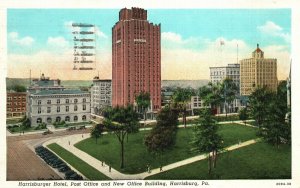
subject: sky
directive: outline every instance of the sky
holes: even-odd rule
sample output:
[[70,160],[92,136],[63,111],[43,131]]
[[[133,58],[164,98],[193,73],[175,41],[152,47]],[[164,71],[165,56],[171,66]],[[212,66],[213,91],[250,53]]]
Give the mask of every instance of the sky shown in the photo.
[[[287,78],[289,71],[291,55],[291,9],[148,9],[148,21],[157,24],[161,23],[161,54],[162,80],[188,80],[209,79],[209,67],[218,66],[225,66],[230,63],[235,63],[244,58],[250,58],[257,45],[263,50],[266,58],[277,58],[278,80]],[[39,77],[40,73],[44,73],[52,78],[58,78],[64,80],[90,80],[99,73],[100,78],[111,79],[111,31],[113,26],[118,20],[119,9],[8,9],[7,18],[8,77],[23,78],[28,78],[31,69],[32,77]],[[96,70],[90,71],[83,71],[73,70],[73,46],[72,23],[87,23],[96,25]]]

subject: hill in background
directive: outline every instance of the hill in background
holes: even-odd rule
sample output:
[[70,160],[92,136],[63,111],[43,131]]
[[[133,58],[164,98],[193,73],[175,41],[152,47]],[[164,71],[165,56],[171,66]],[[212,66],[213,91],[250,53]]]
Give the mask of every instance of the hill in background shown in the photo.
[[[195,89],[207,84],[208,84],[209,80],[162,80],[162,87],[180,87],[184,88],[186,87],[190,87]],[[92,85],[92,80],[61,80],[61,85],[65,86],[67,88],[71,88],[88,87]],[[14,85],[22,85],[28,87],[30,83],[30,80],[28,79],[16,78],[7,78],[6,81],[6,88],[10,87]]]

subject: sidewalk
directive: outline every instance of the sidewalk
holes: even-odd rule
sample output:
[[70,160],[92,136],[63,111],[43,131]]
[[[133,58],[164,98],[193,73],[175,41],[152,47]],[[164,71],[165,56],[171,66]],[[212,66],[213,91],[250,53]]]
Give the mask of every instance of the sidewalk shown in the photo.
[[[100,172],[111,178],[116,180],[121,179],[143,179],[149,176],[156,174],[161,173],[159,168],[153,169],[152,168],[151,173],[145,172],[137,174],[124,174],[112,168],[111,167],[111,172],[109,172],[109,166],[105,164],[106,165],[102,166],[102,162],[95,158],[80,150],[73,146],[77,143],[91,136],[87,133],[85,134],[73,135],[65,137],[53,139],[45,142],[43,145],[45,147],[50,144],[52,143],[56,143],[58,144],[78,157],[92,166]],[[193,157],[180,161],[164,166],[163,167],[163,171],[171,170],[172,169],[192,163],[207,158],[207,154],[202,154],[197,156]],[[224,149],[225,152],[237,149],[253,144],[257,142],[257,139],[253,139],[242,143],[233,145]],[[69,142],[70,140],[70,144],[69,146]]]

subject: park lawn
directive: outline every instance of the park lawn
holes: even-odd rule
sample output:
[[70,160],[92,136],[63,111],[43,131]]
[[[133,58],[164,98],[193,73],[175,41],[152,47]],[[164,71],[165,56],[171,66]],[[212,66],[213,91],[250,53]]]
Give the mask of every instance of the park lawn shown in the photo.
[[[179,128],[176,139],[176,144],[172,150],[167,151],[161,156],[155,156],[149,153],[144,143],[144,138],[150,131],[143,131],[134,134],[130,134],[128,142],[125,141],[125,149],[124,156],[125,165],[124,169],[120,170],[120,145],[117,138],[114,134],[110,134],[104,135],[99,139],[97,145],[94,138],[88,138],[74,145],[75,147],[104,162],[110,165],[114,168],[124,173],[132,174],[145,172],[148,164],[153,168],[158,168],[161,164],[165,165],[189,158],[198,154],[191,152],[191,148],[190,143],[193,136],[193,128]],[[257,138],[256,135],[256,129],[254,128],[244,126],[235,124],[230,124],[226,125],[220,125],[219,132],[223,137],[225,146],[236,144],[240,141],[244,141]]]
[[212,172],[211,176],[208,175],[208,163],[207,159],[196,162],[180,167],[155,175],[147,177],[146,179],[216,179],[291,179],[291,147],[288,145],[281,145],[278,149],[274,146],[264,142],[260,142],[255,144],[251,145],[235,150],[226,153],[220,154],[217,162],[217,166]]
[[12,128],[7,128],[11,133],[16,134],[22,134],[24,130],[24,132],[31,132],[38,131],[47,130],[45,129],[35,129],[35,127],[32,127],[24,129],[19,127],[10,127]]
[[79,171],[80,172],[87,178],[90,180],[110,180],[110,178],[101,173],[93,167],[88,164],[62,147],[57,144],[54,143],[46,146],[49,148],[58,155],[69,164]]
[[20,123],[20,120],[24,117],[19,117],[21,118],[7,119],[6,120],[6,124],[13,124]]

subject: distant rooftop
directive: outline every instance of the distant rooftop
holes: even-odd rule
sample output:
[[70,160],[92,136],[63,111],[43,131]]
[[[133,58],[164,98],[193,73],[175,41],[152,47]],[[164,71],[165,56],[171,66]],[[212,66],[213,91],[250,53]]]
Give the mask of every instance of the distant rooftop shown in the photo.
[[61,95],[66,94],[88,94],[90,93],[86,91],[76,90],[42,90],[42,91],[32,94],[35,95],[53,95],[57,94]]

